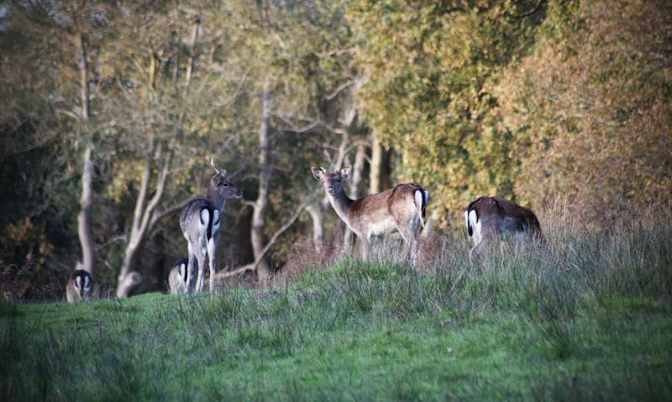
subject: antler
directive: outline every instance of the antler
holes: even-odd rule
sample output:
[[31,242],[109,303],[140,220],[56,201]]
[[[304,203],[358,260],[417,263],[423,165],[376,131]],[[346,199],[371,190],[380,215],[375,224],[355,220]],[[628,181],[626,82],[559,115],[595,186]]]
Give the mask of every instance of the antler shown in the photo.
[[214,158],[212,157],[210,157],[210,164],[216,172],[218,174],[223,175],[221,171],[217,168],[214,162]]

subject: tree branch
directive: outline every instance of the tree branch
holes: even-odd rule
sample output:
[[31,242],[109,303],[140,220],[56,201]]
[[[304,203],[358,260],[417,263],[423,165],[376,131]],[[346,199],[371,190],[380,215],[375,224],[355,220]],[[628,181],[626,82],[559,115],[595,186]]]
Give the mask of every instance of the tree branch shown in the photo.
[[272,246],[274,245],[278,238],[292,226],[309,203],[312,197],[308,197],[296,210],[290,218],[281,228],[276,231],[263,249],[257,259],[254,263],[252,269],[256,269]]
[[352,86],[357,82],[353,80],[352,81],[348,81],[340,85],[330,93],[329,94],[325,96],[325,99],[329,101],[333,99],[339,95],[345,90]]
[[294,117],[295,119],[308,123],[302,127],[298,127],[289,119],[292,117],[280,114],[274,113],[273,112],[273,116],[279,119],[291,128],[287,129],[283,129],[283,131],[297,133],[302,133],[309,132],[315,129],[319,128],[323,128],[327,130],[336,134],[347,135],[347,130],[343,128],[334,127],[318,119],[313,119],[305,117]]
[[534,8],[529,11],[522,14],[512,16],[515,18],[521,19],[529,17],[535,14],[541,9],[541,5],[543,4],[544,0],[539,0],[539,1]]
[[169,152],[159,177],[157,188],[154,195],[148,204],[142,222],[139,232],[140,238],[143,236],[147,229],[151,218],[163,194],[166,180],[171,162],[173,153]]
[[145,202],[147,194],[151,172],[151,160],[148,158],[145,163],[145,164],[141,181],[141,185],[139,193],[137,197],[136,204],[133,217],[132,227],[132,231],[135,232],[139,230],[141,225],[144,210]]
[[223,279],[237,275],[249,271],[253,271],[255,268],[255,264],[249,264],[231,271],[225,271],[215,274],[216,279]]
[[171,215],[182,210],[188,203],[192,201],[195,197],[192,196],[160,212],[154,212],[150,221],[149,226],[151,228],[159,221],[167,216]]

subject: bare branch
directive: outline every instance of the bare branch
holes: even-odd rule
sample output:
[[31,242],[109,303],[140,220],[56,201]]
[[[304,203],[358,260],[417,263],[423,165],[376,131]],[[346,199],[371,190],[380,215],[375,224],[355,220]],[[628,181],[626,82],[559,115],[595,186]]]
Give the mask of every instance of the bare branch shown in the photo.
[[196,197],[190,197],[160,212],[154,212],[150,221],[149,226],[151,228],[159,221],[164,218],[182,210],[188,203],[192,201]]
[[223,279],[244,273],[244,272],[251,271],[255,270],[255,264],[249,264],[231,271],[223,271],[215,274],[216,279]]
[[520,19],[529,17],[535,14],[541,9],[541,5],[543,4],[544,0],[539,0],[535,7],[534,7],[529,11],[522,14],[512,16],[515,18],[519,18]]
[[325,96],[326,101],[327,100],[331,100],[335,98],[339,95],[345,90],[354,85],[357,83],[353,80],[354,81],[348,81],[340,85],[329,94]]
[[[309,132],[318,128],[322,128],[327,130],[336,134],[347,135],[347,130],[339,127],[334,127],[318,119],[314,119],[300,116],[298,117],[285,115],[274,113],[273,116],[277,118],[290,127],[289,129],[282,129],[287,132],[302,133]],[[303,126],[299,127],[290,120],[292,118],[307,123]]]
[[293,215],[289,219],[282,227],[275,232],[261,252],[254,263],[251,269],[255,269],[259,266],[270,249],[275,243],[281,235],[285,233],[294,223],[309,203],[309,199],[306,199],[295,211]]
[[147,229],[150,221],[152,217],[153,213],[157,206],[163,194],[166,180],[171,162],[172,158],[172,153],[169,153],[166,158],[164,165],[160,174],[156,190],[154,195],[148,204],[143,219],[139,232],[141,237],[143,236]]
[[255,202],[247,200],[241,200],[241,203],[246,206],[248,206],[254,208],[256,204],[255,203]]
[[141,181],[140,189],[139,193],[137,197],[136,204],[133,217],[132,227],[132,231],[135,232],[139,230],[142,222],[142,218],[150,179],[151,171],[151,160],[148,158],[145,163]]

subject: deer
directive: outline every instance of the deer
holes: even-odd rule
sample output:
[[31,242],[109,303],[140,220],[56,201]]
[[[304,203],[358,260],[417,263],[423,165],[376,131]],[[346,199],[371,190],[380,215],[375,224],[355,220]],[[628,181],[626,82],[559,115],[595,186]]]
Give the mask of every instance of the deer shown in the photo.
[[480,197],[470,203],[464,212],[465,223],[468,237],[472,240],[473,246],[468,253],[471,262],[475,256],[482,254],[485,249],[501,239],[508,237],[518,242],[528,242],[533,241],[544,242],[540,224],[535,214],[531,210],[499,197]]
[[180,258],[176,263],[169,273],[168,281],[170,294],[182,294],[187,293],[187,288],[188,258]]
[[93,292],[93,277],[90,273],[78,267],[71,273],[66,285],[66,299],[68,303],[78,303],[84,300],[88,300],[91,296]]
[[194,272],[197,266],[198,274],[194,291],[199,292],[203,291],[204,283],[205,260],[207,256],[210,276],[209,285],[209,292],[213,291],[214,287],[216,255],[222,212],[226,201],[232,199],[238,199],[242,198],[242,192],[235,186],[231,182],[227,176],[227,172],[216,167],[212,158],[209,162],[216,173],[210,179],[206,198],[197,198],[190,201],[183,209],[180,216],[179,224],[184,237],[187,241],[188,247],[187,277],[186,282],[188,291],[194,290]]
[[350,175],[350,168],[345,168],[335,172],[328,172],[323,168],[312,167],[311,170],[314,177],[321,182],[330,204],[338,216],[356,236],[361,244],[362,259],[368,259],[369,246],[373,236],[381,235],[397,230],[403,239],[404,243],[404,254],[406,258],[410,257],[411,265],[415,266],[417,258],[419,234],[425,225],[426,215],[426,209],[429,202],[429,192],[419,185],[414,183],[403,183],[385,191],[354,200],[349,198],[345,193],[343,183]]

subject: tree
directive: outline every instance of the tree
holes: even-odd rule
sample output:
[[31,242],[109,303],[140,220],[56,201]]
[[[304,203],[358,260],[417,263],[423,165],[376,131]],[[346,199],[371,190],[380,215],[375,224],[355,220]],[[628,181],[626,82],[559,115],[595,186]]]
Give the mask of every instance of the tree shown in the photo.
[[501,105],[497,111],[515,138],[515,152],[521,162],[521,169],[516,181],[515,191],[522,198],[536,205],[548,204],[561,195],[568,200],[571,212],[594,226],[611,226],[614,220],[637,212],[639,208],[667,199],[672,189],[672,145],[670,141],[672,106],[669,92],[672,55],[669,51],[670,35],[672,24],[672,5],[664,1],[595,2],[550,2],[548,16],[542,27],[540,38],[532,53],[517,66],[509,70],[495,89]]
[[[362,0],[352,2],[348,10],[357,43],[357,60],[368,79],[361,92],[361,99],[366,117],[381,145],[398,149],[401,160],[395,171],[401,178],[420,182],[432,192],[433,208],[440,208],[443,226],[447,225],[451,216],[459,215],[469,200],[478,195],[487,194],[513,195],[513,175],[517,166],[509,157],[511,135],[499,125],[500,119],[489,112],[497,105],[497,99],[488,88],[491,82],[496,82],[499,72],[520,56],[533,38],[534,28],[539,24],[543,9],[530,14],[530,10],[538,8],[539,1],[444,1],[424,3],[402,0],[375,2]],[[377,143],[373,149],[372,173],[378,171],[379,149]]]

